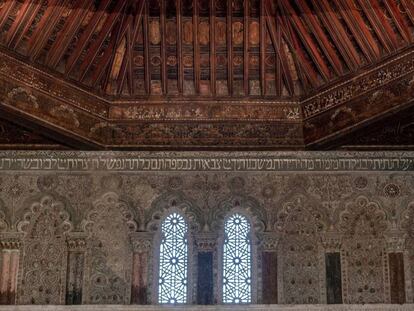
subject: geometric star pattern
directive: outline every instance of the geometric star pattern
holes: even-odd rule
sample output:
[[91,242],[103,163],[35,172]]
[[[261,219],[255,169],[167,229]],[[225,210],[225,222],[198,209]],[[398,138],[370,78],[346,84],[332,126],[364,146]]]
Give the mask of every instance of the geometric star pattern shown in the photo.
[[247,218],[240,214],[234,214],[228,218],[225,224],[225,235],[223,257],[223,303],[231,303],[235,304],[244,303],[251,303],[251,278],[252,274],[251,233],[251,226]]
[[187,302],[187,279],[188,257],[187,224],[184,218],[179,214],[174,212],[167,217],[162,224],[161,230],[162,234],[162,239],[160,247],[159,280],[158,302],[161,304],[182,304]]

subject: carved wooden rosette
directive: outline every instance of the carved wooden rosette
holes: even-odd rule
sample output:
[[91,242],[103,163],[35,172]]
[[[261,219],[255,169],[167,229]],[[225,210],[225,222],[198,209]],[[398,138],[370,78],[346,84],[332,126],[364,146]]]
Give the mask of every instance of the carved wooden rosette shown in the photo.
[[73,305],[82,304],[82,296],[84,272],[85,259],[85,255],[87,250],[87,237],[86,233],[82,232],[72,232],[67,235],[68,261],[67,273],[66,296],[66,304]]
[[132,268],[131,298],[131,304],[139,304],[144,305],[149,304],[149,283],[148,285],[149,277],[149,271],[151,271],[151,258],[153,242],[153,238],[154,234],[150,232],[132,232],[130,235],[130,239],[133,251]]
[[20,254],[22,243],[22,233],[2,233],[0,236],[0,245],[1,253],[0,257],[1,267],[0,290],[0,304],[6,305],[15,304],[16,302],[17,284],[17,280],[19,268],[20,260]]

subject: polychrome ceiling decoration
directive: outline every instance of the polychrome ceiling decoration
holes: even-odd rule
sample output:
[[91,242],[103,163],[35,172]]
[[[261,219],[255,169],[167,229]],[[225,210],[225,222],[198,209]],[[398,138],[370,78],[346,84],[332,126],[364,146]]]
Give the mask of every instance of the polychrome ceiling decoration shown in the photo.
[[42,127],[49,135],[97,149],[176,148],[258,148],[299,149],[314,147],[332,137],[411,105],[414,92],[414,0],[408,0],[94,0],[0,0],[0,111],[3,117],[28,127]]

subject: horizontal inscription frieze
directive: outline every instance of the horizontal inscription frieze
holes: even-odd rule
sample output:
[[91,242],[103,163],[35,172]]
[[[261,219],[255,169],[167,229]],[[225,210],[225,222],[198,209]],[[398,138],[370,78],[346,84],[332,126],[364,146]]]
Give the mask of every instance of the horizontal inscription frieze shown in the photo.
[[14,154],[3,152],[0,156],[0,170],[20,170],[83,171],[189,171],[300,171],[319,171],[323,172],[336,171],[414,171],[414,154],[409,153],[402,156],[363,155],[354,157],[347,155],[331,155],[321,156],[310,153],[303,153],[304,156],[293,157],[289,155],[269,155],[251,154],[231,156],[227,154],[206,156],[173,154],[147,154],[133,153],[109,155],[104,153],[89,153],[69,154],[63,153],[29,154],[25,155],[21,153]]

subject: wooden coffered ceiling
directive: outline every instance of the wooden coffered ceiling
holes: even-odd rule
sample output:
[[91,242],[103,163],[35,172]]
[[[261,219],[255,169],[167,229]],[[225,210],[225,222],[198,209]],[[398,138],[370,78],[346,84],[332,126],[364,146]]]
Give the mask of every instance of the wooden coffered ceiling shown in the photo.
[[414,92],[414,0],[103,0],[0,0],[0,118],[47,133],[51,139],[73,147],[108,148],[270,148],[295,149],[314,148],[376,120],[411,106]]

